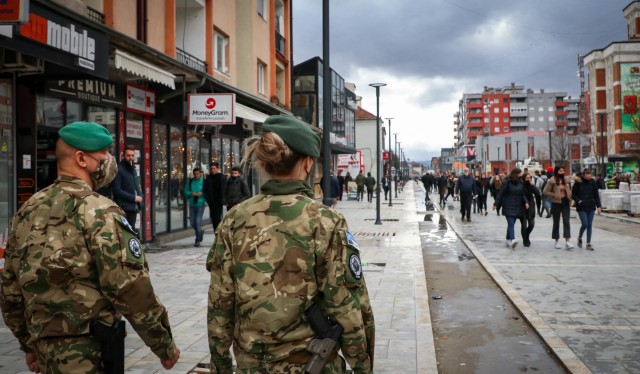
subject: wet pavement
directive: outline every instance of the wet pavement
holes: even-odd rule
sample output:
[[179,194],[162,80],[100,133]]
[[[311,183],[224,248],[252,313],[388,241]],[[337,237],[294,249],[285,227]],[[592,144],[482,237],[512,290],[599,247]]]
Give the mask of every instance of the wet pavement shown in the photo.
[[[439,373],[516,373],[521,372],[566,373],[564,368],[520,314],[462,241],[448,225],[445,217],[438,213],[426,213],[420,227],[420,231],[427,283],[431,297],[430,307]],[[416,192],[416,201],[423,201],[423,192]]]
[[[520,225],[516,223],[516,238],[521,241],[515,250],[505,247],[506,219],[490,210],[487,216],[472,214],[472,222],[460,221],[459,202],[454,202],[441,210],[448,222],[521,312],[572,373],[627,373],[640,372],[640,294],[639,225],[628,220],[596,215],[592,242],[596,251],[587,251],[576,246],[572,251],[554,249],[554,241],[550,238],[552,219],[536,218],[536,226],[531,236],[532,247],[523,248],[519,233]],[[576,212],[572,210],[571,227],[574,245],[580,224]],[[489,198],[489,207],[494,202]]]

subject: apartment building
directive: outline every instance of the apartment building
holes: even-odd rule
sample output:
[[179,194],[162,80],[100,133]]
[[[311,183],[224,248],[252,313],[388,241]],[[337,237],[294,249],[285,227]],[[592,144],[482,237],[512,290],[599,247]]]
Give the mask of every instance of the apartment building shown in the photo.
[[640,86],[640,2],[632,1],[622,10],[627,24],[628,36],[627,40],[612,42],[604,48],[594,50],[582,56],[588,77],[587,95],[590,100],[587,108],[591,133],[592,155],[600,162],[604,159],[607,174],[618,172],[637,174],[640,155],[640,114],[638,104],[640,97],[638,90]]
[[[534,158],[552,164],[556,161],[569,162],[580,159],[580,145],[575,146],[576,141],[580,144],[578,133],[578,118],[579,100],[567,98],[567,92],[547,92],[543,89],[537,91],[513,84],[502,88],[485,87],[481,93],[465,93],[459,103],[459,109],[454,116],[454,169],[458,170],[466,166],[487,172],[508,170],[528,158]],[[556,140],[548,141],[553,136]]]
[[[6,231],[11,215],[35,192],[51,183],[57,176],[54,153],[57,131],[67,123],[82,120],[99,122],[112,133],[115,143],[112,153],[119,156],[127,145],[137,148],[136,167],[139,171],[145,200],[140,219],[143,239],[151,242],[156,236],[187,229],[188,213],[182,192],[184,184],[196,165],[208,172],[211,162],[219,162],[224,172],[240,161],[240,142],[255,132],[270,114],[290,114],[292,61],[291,56],[291,0],[30,0],[26,24],[0,24],[0,145],[2,149],[0,160],[0,233]],[[189,94],[222,94],[229,98],[232,116],[225,125],[189,124],[187,104]],[[260,183],[259,176],[249,172],[246,176],[254,188]]]

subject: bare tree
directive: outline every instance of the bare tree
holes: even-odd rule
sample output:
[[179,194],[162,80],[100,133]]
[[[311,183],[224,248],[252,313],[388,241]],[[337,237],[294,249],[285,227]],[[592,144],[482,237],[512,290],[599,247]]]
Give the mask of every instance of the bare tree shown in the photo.
[[540,161],[545,160],[549,160],[549,153],[547,149],[546,148],[542,148],[538,147],[535,150],[535,154],[534,156],[536,160],[540,162]]
[[570,139],[568,134],[564,131],[556,134],[553,138],[552,145],[555,164],[567,165],[570,157]]

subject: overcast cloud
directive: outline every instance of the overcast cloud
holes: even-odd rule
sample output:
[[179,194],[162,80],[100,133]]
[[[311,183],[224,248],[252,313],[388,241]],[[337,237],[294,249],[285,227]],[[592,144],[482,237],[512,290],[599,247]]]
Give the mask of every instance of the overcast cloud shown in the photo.
[[[622,11],[632,0],[331,0],[330,5],[330,27],[331,65],[345,80],[356,84],[356,94],[363,97],[362,105],[365,110],[376,114],[375,90],[368,83],[383,82],[388,84],[380,90],[380,114],[382,118],[393,117],[392,132],[397,132],[406,156],[412,160],[427,160],[440,153],[440,148],[453,146],[453,115],[458,109],[458,102],[463,93],[481,92],[484,86],[501,87],[514,83],[536,90],[565,92],[574,97],[579,97],[580,84],[578,76],[577,56],[606,46],[613,41],[627,40],[626,24]],[[322,0],[294,0],[293,8],[294,65],[322,53]]]

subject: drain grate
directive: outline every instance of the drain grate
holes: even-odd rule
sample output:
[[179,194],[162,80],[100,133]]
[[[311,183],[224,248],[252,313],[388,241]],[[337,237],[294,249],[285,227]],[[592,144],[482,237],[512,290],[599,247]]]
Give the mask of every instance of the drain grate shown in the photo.
[[353,235],[359,237],[383,237],[396,236],[395,232],[392,233],[388,232],[353,232]]
[[[400,220],[398,219],[381,219],[381,221],[387,221],[396,222]],[[366,221],[373,221],[376,219],[363,219]]]

